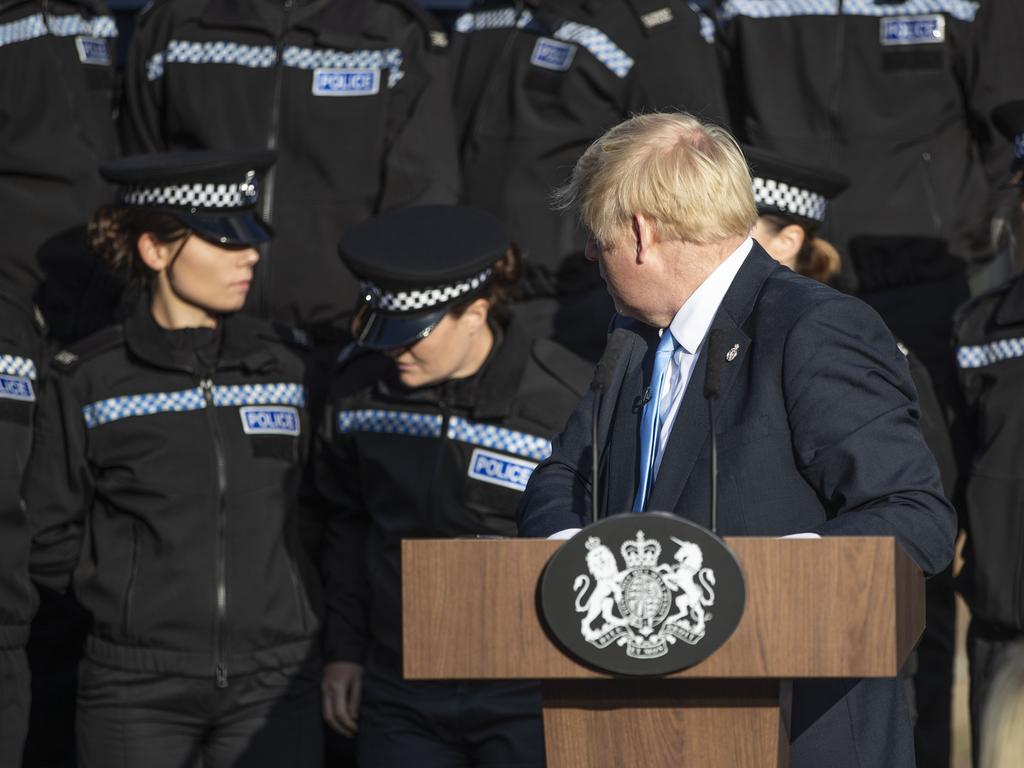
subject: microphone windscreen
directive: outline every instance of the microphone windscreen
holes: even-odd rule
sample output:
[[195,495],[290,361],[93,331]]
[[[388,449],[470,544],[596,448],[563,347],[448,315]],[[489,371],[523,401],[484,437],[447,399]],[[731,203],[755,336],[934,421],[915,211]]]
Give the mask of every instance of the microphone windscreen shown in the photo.
[[725,335],[723,329],[715,328],[710,331],[707,344],[707,358],[704,385],[704,396],[708,399],[716,398],[720,395],[722,366],[725,358]]

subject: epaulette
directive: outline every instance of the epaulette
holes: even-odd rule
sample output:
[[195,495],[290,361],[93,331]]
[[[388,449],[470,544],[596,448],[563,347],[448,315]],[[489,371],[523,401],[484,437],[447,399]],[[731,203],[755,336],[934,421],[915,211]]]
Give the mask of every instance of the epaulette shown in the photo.
[[304,351],[308,351],[312,349],[312,345],[307,334],[304,330],[283,324],[274,323],[270,323],[266,337],[280,342],[288,346],[298,348]]
[[1016,281],[1024,278],[1024,276],[1016,276],[971,298],[959,306],[954,313],[953,324],[954,329],[958,328],[967,317],[983,305],[996,301],[1010,291]]
[[119,324],[103,329],[81,340],[75,342],[55,354],[52,359],[54,368],[59,370],[70,371],[76,368],[83,362],[124,344],[124,335],[123,326]]
[[548,373],[575,393],[581,396],[585,393],[593,376],[594,366],[559,344],[547,339],[538,339],[534,342],[532,350],[533,356],[539,365]]
[[419,23],[425,32],[428,48],[435,53],[441,52],[448,48],[449,40],[447,32],[436,17],[431,13],[412,0],[384,0],[399,7]]

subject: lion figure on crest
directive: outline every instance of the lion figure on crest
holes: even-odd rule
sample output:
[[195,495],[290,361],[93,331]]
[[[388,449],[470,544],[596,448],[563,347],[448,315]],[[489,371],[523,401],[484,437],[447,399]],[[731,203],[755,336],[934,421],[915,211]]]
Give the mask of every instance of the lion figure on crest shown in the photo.
[[715,597],[714,589],[715,579],[713,571],[703,567],[703,555],[698,545],[671,537],[673,542],[679,547],[674,556],[675,566],[662,565],[659,569],[664,569],[663,578],[670,589],[682,591],[675,599],[676,612],[665,619],[666,624],[679,622],[687,629],[695,634],[703,633],[707,619],[712,618],[705,611],[705,607],[713,604]]
[[[612,614],[617,598],[621,599],[621,577],[614,554],[607,546],[601,544],[599,538],[591,537],[586,544],[588,551],[586,558],[587,565],[591,575],[581,574],[574,580],[573,590],[576,594],[575,608],[578,613],[587,612],[581,623],[581,633],[587,641],[602,634],[612,627],[626,624],[625,620]],[[592,575],[594,582],[594,588],[589,597],[583,602],[583,598],[589,588]],[[599,615],[603,620],[603,625],[596,630],[592,625]]]

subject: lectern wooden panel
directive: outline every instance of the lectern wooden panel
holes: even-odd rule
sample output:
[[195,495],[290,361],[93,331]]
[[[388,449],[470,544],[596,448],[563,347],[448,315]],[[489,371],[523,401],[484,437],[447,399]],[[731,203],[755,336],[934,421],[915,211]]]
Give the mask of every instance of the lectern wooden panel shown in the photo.
[[788,765],[788,680],[806,677],[895,677],[924,628],[924,579],[918,568],[892,538],[840,537],[821,539],[727,538],[743,568],[747,583],[747,606],[734,635],[710,657],[690,669],[659,679],[616,678],[583,665],[562,651],[544,631],[537,608],[537,585],[547,561],[561,543],[542,540],[406,540],[402,544],[404,674],[409,679],[541,679],[548,758],[550,768],[614,768],[699,765],[704,768],[781,767]]

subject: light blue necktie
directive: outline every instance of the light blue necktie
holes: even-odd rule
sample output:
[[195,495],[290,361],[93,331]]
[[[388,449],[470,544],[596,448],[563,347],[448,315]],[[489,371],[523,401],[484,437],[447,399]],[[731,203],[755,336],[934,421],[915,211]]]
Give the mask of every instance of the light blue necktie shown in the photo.
[[639,479],[632,510],[634,512],[643,512],[645,507],[651,483],[653,462],[657,437],[662,390],[662,384],[666,368],[671,361],[675,346],[675,339],[667,327],[663,332],[656,350],[651,379],[650,396],[644,404],[641,421]]

